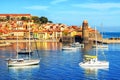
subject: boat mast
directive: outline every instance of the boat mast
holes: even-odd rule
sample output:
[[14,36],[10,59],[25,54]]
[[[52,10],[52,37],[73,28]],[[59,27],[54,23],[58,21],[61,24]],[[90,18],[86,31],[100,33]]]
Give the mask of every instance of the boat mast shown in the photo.
[[[102,33],[101,37],[102,35],[102,46],[103,44],[103,29],[101,35]],[[103,25],[101,22],[101,30],[103,26]]]
[[[26,38],[26,43],[25,46],[26,46],[25,50],[26,50],[26,53],[28,49],[27,49],[27,38]],[[26,36],[27,37],[27,36]]]
[[29,29],[29,61],[30,59],[30,22],[28,23]]
[[96,26],[95,29],[95,40],[96,48],[96,52],[95,52],[97,59],[96,57],[96,61],[98,59],[98,55],[97,48],[98,50],[97,41],[97,35]]
[[[103,43],[103,28],[102,30],[103,24],[101,22],[101,24],[102,34],[101,32],[102,36],[102,46],[104,46]],[[104,57],[106,61],[106,57],[102,48],[102,53],[104,56]]]
[[16,58],[18,59],[18,26],[17,29],[17,38],[16,36],[17,40],[16,44],[17,42],[17,49],[16,54],[17,54]]

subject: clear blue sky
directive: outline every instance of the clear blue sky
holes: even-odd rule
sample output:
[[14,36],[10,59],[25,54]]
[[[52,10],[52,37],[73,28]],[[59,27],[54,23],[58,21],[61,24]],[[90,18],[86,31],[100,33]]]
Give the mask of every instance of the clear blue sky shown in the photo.
[[80,26],[85,19],[88,20],[90,26],[100,26],[102,22],[104,29],[108,29],[107,28],[112,31],[112,30],[116,31],[120,30],[119,28],[120,26],[120,0],[1,0],[0,5],[0,13],[29,13],[35,16],[43,16],[47,17],[47,18],[55,23],[63,23],[69,25],[75,25]]

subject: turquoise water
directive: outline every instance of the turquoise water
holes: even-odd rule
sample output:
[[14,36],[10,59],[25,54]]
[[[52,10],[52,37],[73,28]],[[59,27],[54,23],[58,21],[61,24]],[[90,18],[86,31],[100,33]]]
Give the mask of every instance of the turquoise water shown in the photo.
[[[106,55],[106,59],[108,60],[110,64],[108,69],[90,69],[92,68],[85,69],[79,66],[79,62],[81,62],[83,58],[81,57],[85,54],[94,54],[95,50],[96,49],[89,48],[89,46],[86,46],[86,49],[79,49],[75,51],[63,51],[61,50],[62,46],[62,43],[58,43],[52,42],[54,43],[37,43],[40,57],[41,61],[39,64],[40,65],[29,66],[17,68],[7,67],[5,60],[5,59],[10,57],[11,56],[15,57],[16,55],[16,51],[15,53],[16,48],[16,44],[15,43],[11,46],[7,47],[0,47],[0,80],[119,80],[120,70],[120,66],[119,68],[120,62],[120,44],[109,44],[109,48],[104,50],[104,54]],[[99,58],[101,60],[103,60],[102,50],[98,50]],[[25,46],[22,42],[20,46],[21,47],[25,47]],[[32,46],[34,48],[35,48],[33,44]]]

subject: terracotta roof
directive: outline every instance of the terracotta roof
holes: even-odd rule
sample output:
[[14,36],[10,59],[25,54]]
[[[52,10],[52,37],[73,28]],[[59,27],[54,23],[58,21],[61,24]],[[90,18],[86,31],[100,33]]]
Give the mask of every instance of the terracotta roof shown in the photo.
[[0,16],[31,16],[31,14],[0,14]]

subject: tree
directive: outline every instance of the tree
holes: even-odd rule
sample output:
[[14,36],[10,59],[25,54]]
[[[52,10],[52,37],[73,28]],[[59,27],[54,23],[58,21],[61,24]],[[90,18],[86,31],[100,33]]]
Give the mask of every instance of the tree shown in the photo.
[[34,22],[40,24],[40,22],[39,17],[35,16],[32,16],[32,20],[34,20]]
[[21,20],[26,21],[28,21],[30,19],[26,17],[21,17]]
[[6,19],[9,20],[10,20],[10,16],[6,16]]
[[50,23],[54,23],[52,21],[48,21]]
[[39,19],[42,25],[43,24],[48,22],[48,19],[47,18],[42,16],[42,17],[39,18]]

